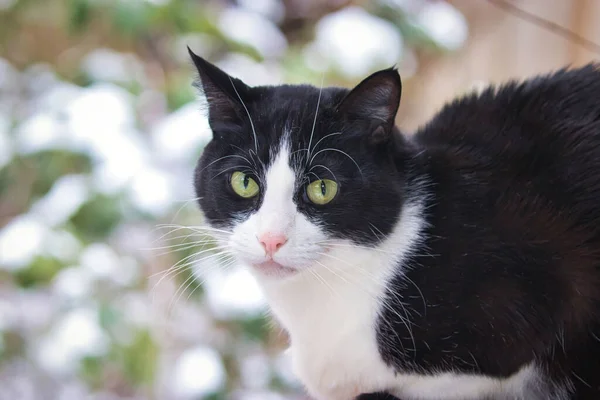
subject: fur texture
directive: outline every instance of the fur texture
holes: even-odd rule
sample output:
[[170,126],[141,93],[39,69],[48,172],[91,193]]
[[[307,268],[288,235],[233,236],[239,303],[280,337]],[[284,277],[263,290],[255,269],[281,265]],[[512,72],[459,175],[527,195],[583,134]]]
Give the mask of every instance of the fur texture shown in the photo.
[[[290,334],[293,366],[310,394],[319,400],[434,399],[600,399],[600,101],[600,73],[594,65],[507,84],[459,99],[444,107],[433,120],[413,135],[405,136],[393,126],[402,87],[396,70],[389,69],[373,73],[353,89],[287,85],[251,88],[190,52],[200,76],[199,85],[207,99],[213,138],[199,160],[195,180],[200,206],[221,245],[252,270],[268,297],[273,315]],[[339,190],[331,202],[318,206],[307,197],[307,185],[325,179],[337,182]],[[239,170],[256,181],[260,189],[256,197],[242,198],[232,190],[230,174]],[[287,239],[273,257],[267,256],[258,238],[265,234],[276,234]]]

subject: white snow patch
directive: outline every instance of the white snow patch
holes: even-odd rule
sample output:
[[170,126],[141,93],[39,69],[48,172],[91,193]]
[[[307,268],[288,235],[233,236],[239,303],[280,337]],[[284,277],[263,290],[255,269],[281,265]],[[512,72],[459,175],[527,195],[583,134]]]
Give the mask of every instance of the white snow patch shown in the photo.
[[399,31],[392,23],[372,15],[362,8],[355,6],[350,6],[338,11],[327,15],[318,22],[316,28],[316,39],[306,50],[315,63],[319,63],[315,59],[316,55],[329,64],[334,66],[347,76],[352,77],[361,77],[380,67],[391,67],[400,60],[403,49],[403,40]]
[[256,12],[268,18],[273,21],[277,22],[281,21],[284,16],[285,12],[285,8],[281,2],[277,0],[238,0],[238,3],[240,6],[252,11]]
[[49,234],[49,230],[47,226],[41,223],[38,219],[31,215],[24,214],[15,218],[6,226],[0,232],[0,268],[4,268],[10,270],[14,270],[26,267],[32,261],[34,257],[42,252],[44,242]]
[[178,359],[174,367],[172,383],[172,389],[179,398],[186,399],[191,399],[200,398],[218,391],[223,387],[226,377],[224,368],[219,354],[214,349],[201,346],[185,351]]
[[270,376],[270,370],[269,359],[265,354],[257,353],[244,358],[240,361],[241,379],[244,387],[255,389],[260,389],[268,387]]
[[261,54],[267,58],[272,58],[282,55],[287,48],[287,40],[276,24],[263,16],[257,13],[249,11],[240,7],[230,7],[221,13],[218,23],[219,28],[231,39],[251,46],[258,50]]
[[88,308],[80,308],[71,311],[61,318],[46,337],[42,339],[37,348],[36,357],[40,365],[50,372],[59,374],[70,373],[75,371],[81,358],[87,356],[101,356],[108,350],[108,340],[99,324],[96,310]]
[[282,74],[280,66],[276,63],[267,61],[259,63],[247,56],[239,53],[230,53],[216,63],[218,66],[229,74],[240,79],[249,86],[266,85],[273,85],[280,84],[282,80]]
[[89,191],[85,175],[66,175],[55,181],[50,191],[42,198],[32,205],[31,213],[41,219],[47,224],[51,226],[56,226],[65,222],[74,214],[78,211],[82,204],[83,204],[89,199]]
[[52,286],[53,292],[62,297],[69,299],[84,299],[90,296],[93,292],[94,279],[89,271],[78,266],[62,269],[56,276],[53,281]]
[[0,300],[0,332],[7,330],[11,328],[16,325],[18,319],[17,312],[13,304],[8,301]]
[[132,201],[135,206],[144,211],[152,214],[156,216],[162,216],[168,211],[175,201],[174,196],[174,191],[172,187],[172,180],[168,174],[154,167],[149,167],[141,171],[134,177],[130,187],[130,196]]
[[82,246],[81,242],[71,233],[65,230],[54,230],[46,239],[44,249],[45,253],[65,262],[69,262],[75,260],[78,256]]
[[468,25],[466,19],[457,9],[447,2],[435,1],[437,2],[426,2],[423,8],[421,9],[416,18],[420,26],[441,46],[449,50],[456,50],[463,46],[468,36]]
[[209,264],[214,258],[195,264],[195,271],[211,271],[206,273],[205,287],[208,302],[215,315],[224,318],[231,318],[258,315],[266,310],[266,301],[264,295],[255,279],[247,269],[243,267],[238,267],[225,271]]
[[82,267],[88,271],[94,278],[110,280],[115,275],[120,273],[120,261],[118,255],[107,244],[101,243],[94,243],[85,248],[81,255],[80,261]]
[[188,163],[198,157],[201,148],[211,140],[212,134],[205,112],[200,107],[199,102],[193,102],[182,107],[169,115],[157,124],[151,132],[151,136],[154,152],[162,159],[169,162],[177,161],[181,163],[185,162]]
[[40,151],[54,149],[76,149],[76,146],[70,141],[66,132],[64,123],[58,119],[53,112],[42,111],[35,114],[21,122],[16,129],[16,147],[19,152],[25,154],[34,153]]
[[144,82],[144,73],[143,68],[138,59],[132,54],[125,54],[106,48],[101,48],[93,51],[86,55],[82,62],[82,69],[95,81],[121,82],[138,81]]

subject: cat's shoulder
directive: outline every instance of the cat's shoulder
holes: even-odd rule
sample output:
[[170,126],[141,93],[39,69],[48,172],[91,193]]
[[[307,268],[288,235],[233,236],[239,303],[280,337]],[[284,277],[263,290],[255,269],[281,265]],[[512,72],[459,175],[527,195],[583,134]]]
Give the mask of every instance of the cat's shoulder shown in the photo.
[[463,162],[468,159],[497,160],[500,156],[507,160],[527,159],[534,154],[544,154],[549,157],[561,155],[587,159],[597,159],[600,155],[600,102],[598,98],[600,91],[600,64],[589,64],[579,68],[561,70],[521,81],[513,80],[497,86],[491,86],[477,93],[471,93],[458,98],[444,106],[435,117],[414,134],[415,142],[439,154],[450,154],[454,160]]

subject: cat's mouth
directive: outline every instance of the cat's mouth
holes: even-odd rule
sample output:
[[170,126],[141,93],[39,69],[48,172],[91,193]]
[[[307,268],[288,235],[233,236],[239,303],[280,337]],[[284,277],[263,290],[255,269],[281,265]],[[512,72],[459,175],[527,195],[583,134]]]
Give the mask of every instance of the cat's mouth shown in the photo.
[[267,276],[271,277],[280,278],[292,276],[298,272],[296,269],[282,265],[271,259],[271,260],[256,264],[252,264],[252,267],[256,269],[260,273]]

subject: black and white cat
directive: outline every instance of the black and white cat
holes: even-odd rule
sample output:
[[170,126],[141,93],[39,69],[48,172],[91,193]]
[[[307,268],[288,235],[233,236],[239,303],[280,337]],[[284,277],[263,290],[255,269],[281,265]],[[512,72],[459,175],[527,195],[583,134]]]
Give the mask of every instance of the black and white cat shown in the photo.
[[600,399],[600,73],[595,65],[558,72],[519,83],[514,82],[455,100],[413,136],[404,136],[393,126],[402,91],[398,71],[389,68],[372,74],[353,89],[294,86],[249,87],[190,51],[208,107],[213,139],[204,150],[196,170],[195,183],[201,209],[219,242],[252,270],[267,295],[272,313],[290,335],[293,368],[311,396],[319,400],[384,399],[389,394],[401,399],[514,399],[531,400]]

